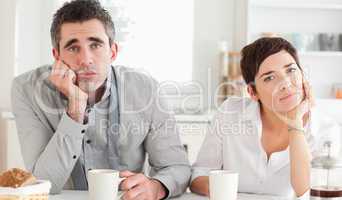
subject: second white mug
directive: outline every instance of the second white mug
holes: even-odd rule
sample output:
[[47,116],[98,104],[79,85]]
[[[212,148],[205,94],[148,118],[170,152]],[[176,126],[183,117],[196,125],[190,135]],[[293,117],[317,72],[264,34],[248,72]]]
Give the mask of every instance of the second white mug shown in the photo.
[[239,177],[238,173],[232,171],[224,170],[214,170],[210,172],[209,177],[209,186],[210,200],[236,200],[237,198],[238,186],[238,181]]

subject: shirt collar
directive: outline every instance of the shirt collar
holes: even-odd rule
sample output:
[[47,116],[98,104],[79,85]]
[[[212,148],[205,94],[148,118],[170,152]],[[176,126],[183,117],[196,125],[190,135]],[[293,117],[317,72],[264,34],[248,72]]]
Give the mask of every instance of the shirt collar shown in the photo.
[[101,101],[99,101],[93,105],[89,105],[88,103],[87,107],[91,107],[96,106],[103,103],[106,99],[108,99],[111,94],[111,88],[113,84],[111,82],[113,79],[113,74],[111,69],[113,68],[109,67],[108,66],[107,77],[104,82],[100,87],[105,87],[105,90],[100,100]]

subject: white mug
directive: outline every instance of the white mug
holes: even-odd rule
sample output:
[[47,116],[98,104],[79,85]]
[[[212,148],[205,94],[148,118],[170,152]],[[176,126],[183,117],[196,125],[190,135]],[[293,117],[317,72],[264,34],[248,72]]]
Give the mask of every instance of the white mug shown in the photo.
[[238,182],[239,177],[238,173],[232,171],[224,170],[212,170],[214,171],[210,171],[209,178],[209,186],[210,200],[237,200]]
[[119,171],[115,170],[107,169],[94,169],[88,171],[88,184],[89,196],[89,200],[113,200],[120,199],[123,194],[123,193],[119,194],[118,189],[119,191],[119,185],[124,178],[120,178],[119,175]]

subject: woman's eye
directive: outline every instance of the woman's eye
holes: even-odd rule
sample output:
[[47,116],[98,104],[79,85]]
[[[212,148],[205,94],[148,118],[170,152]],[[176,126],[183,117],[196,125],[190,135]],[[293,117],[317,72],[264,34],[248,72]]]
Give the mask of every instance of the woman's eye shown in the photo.
[[274,76],[269,76],[265,78],[264,77],[264,82],[268,82],[274,79]]
[[295,68],[290,68],[286,71],[289,73],[296,72],[298,70]]

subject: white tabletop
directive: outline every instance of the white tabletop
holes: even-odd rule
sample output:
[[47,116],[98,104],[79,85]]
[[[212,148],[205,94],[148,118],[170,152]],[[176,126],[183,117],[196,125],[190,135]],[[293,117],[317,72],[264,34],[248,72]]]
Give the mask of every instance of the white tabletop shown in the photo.
[[[50,195],[50,200],[87,200],[88,198],[88,193],[85,191],[73,191],[67,190],[60,193],[62,194],[56,195]],[[239,193],[238,196],[238,200],[289,200],[286,198],[271,196],[259,195],[245,194]],[[187,193],[178,198],[174,198],[174,200],[210,200],[206,197],[201,196],[191,193]]]

